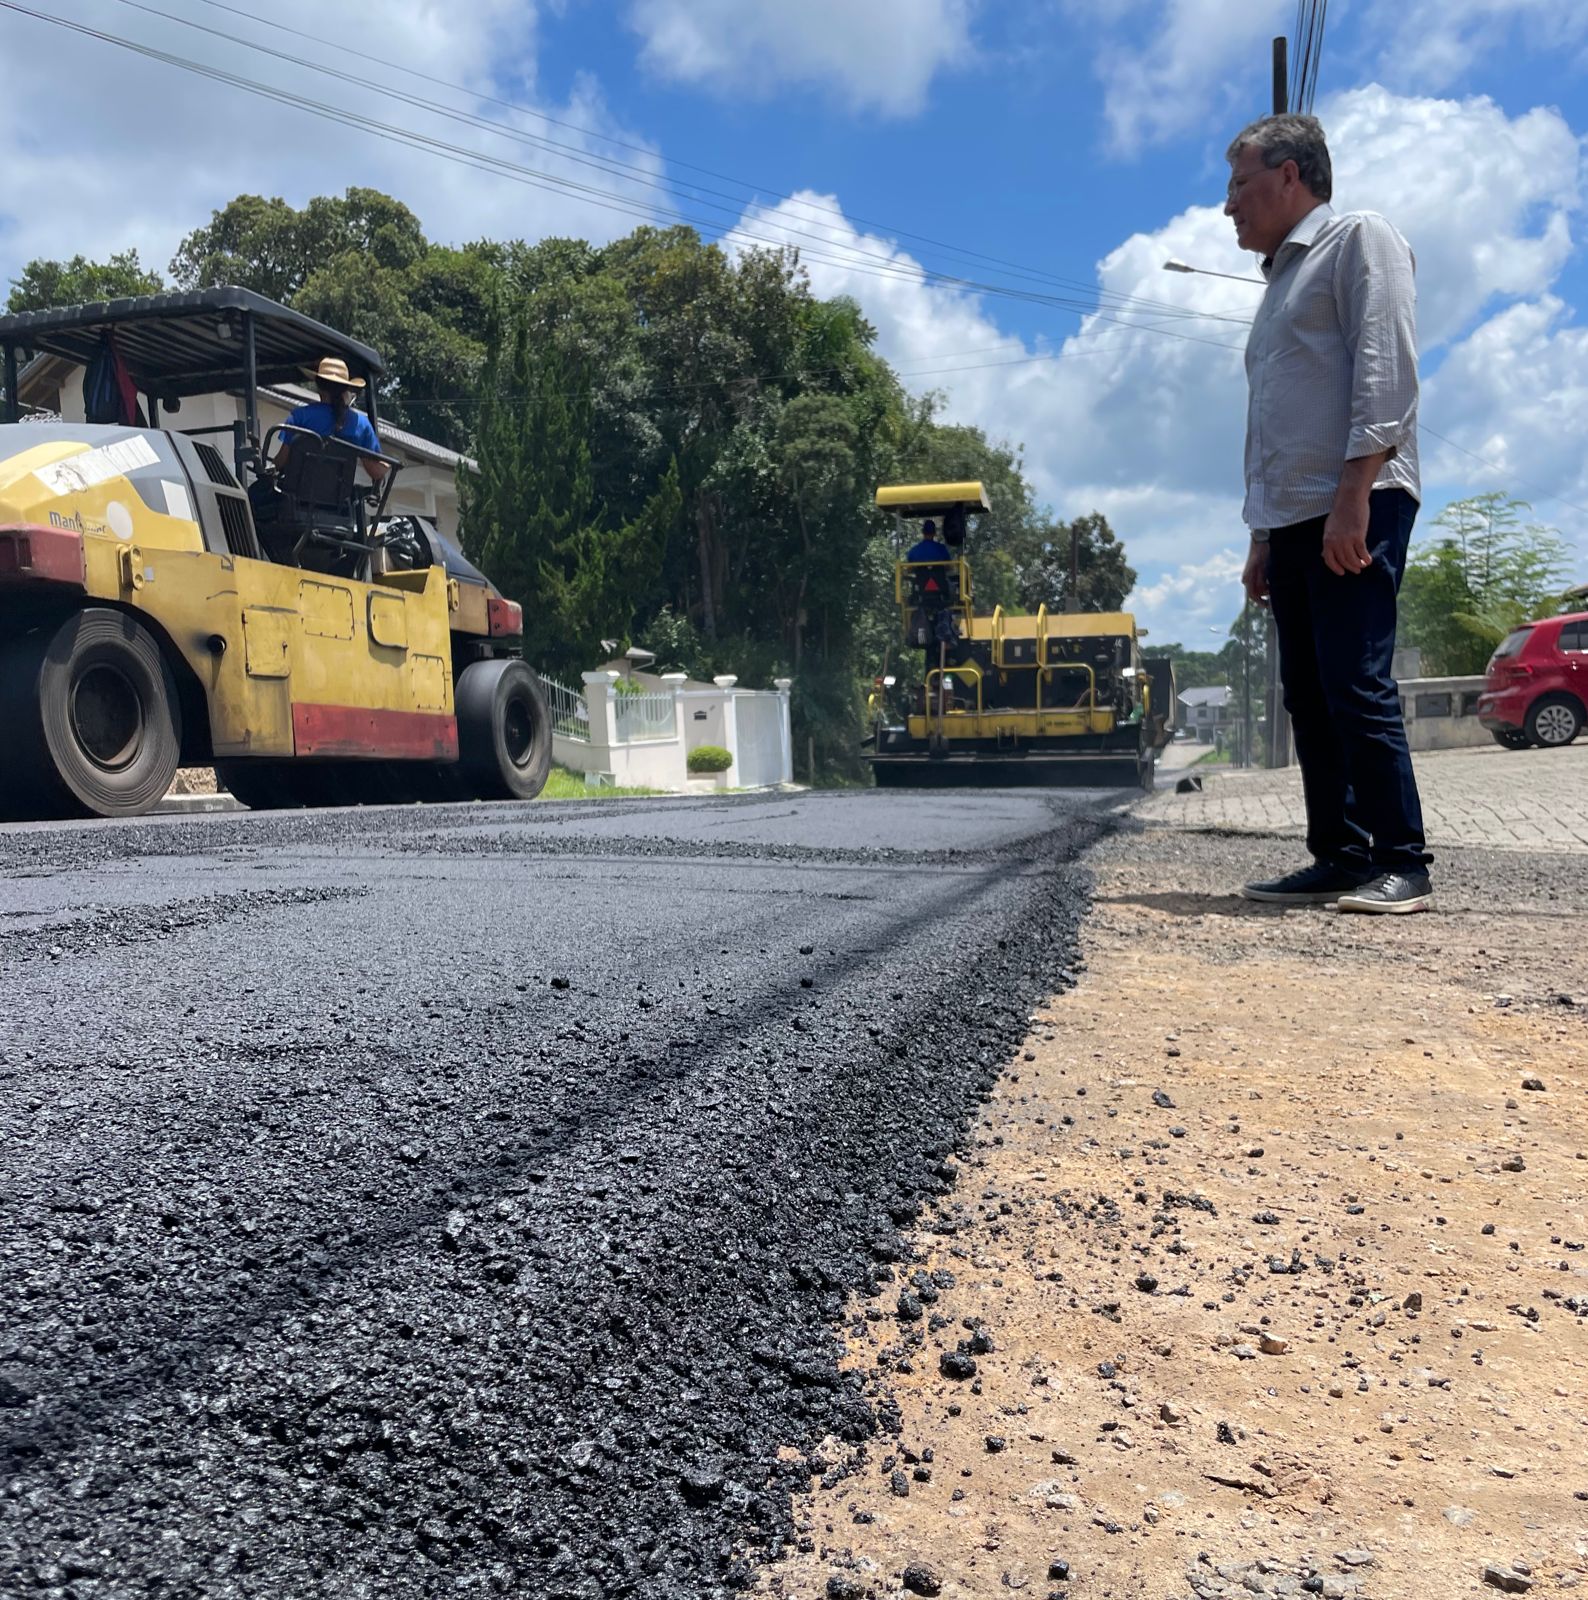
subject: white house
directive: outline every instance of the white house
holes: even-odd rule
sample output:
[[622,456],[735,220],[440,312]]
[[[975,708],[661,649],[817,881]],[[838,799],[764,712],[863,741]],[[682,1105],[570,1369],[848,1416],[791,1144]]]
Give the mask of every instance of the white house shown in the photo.
[[1226,685],[1187,689],[1179,693],[1178,699],[1183,711],[1183,725],[1190,729],[1200,743],[1212,743],[1219,729],[1229,725],[1232,714],[1232,689]]

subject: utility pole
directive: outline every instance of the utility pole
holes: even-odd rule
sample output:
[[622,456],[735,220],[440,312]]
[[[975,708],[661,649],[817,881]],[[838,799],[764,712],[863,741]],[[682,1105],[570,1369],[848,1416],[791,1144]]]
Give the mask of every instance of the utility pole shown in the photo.
[[1253,765],[1253,739],[1251,685],[1251,647],[1252,641],[1251,606],[1249,600],[1243,604],[1241,619],[1241,631],[1243,674],[1242,708],[1243,726],[1241,766],[1248,767]]

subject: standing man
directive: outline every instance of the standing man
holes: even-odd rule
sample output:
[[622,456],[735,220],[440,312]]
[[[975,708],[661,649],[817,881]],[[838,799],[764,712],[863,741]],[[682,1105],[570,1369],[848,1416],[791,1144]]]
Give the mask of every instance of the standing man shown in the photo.
[[1249,388],[1244,519],[1252,531],[1243,584],[1253,602],[1271,604],[1278,638],[1281,677],[1303,779],[1312,865],[1242,889],[1248,899],[1291,905],[1335,903],[1341,911],[1400,913],[1426,910],[1432,901],[1421,809],[1392,670],[1398,594],[1419,499],[1414,263],[1408,244],[1385,219],[1371,212],[1334,213],[1330,159],[1321,124],[1311,116],[1280,114],[1254,121],[1228,147],[1232,172],[1226,206],[1242,248],[1259,252],[1268,286],[1245,349]]

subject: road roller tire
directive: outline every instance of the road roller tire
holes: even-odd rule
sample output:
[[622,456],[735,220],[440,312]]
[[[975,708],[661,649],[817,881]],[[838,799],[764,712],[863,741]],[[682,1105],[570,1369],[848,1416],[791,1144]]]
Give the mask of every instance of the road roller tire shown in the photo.
[[135,616],[103,607],[90,607],[71,613],[55,627],[19,640],[7,655],[4,679],[8,751],[8,808],[25,815],[127,817],[149,812],[168,792],[181,758],[180,705],[173,677],[156,640]]
[[255,811],[301,808],[306,802],[297,795],[290,781],[291,763],[279,760],[252,759],[217,763],[215,769],[218,784],[249,809]]
[[544,691],[535,672],[523,660],[515,659],[476,662],[466,667],[457,680],[455,698],[461,765],[476,798],[531,800],[542,791],[550,771],[552,747],[551,722]]

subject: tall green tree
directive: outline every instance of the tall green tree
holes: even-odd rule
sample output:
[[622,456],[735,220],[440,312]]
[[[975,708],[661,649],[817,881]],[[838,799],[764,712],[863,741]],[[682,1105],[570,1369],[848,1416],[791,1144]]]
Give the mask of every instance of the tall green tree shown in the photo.
[[552,671],[573,672],[595,660],[602,636],[627,637],[670,530],[678,522],[682,506],[676,471],[664,473],[638,518],[617,524],[596,500],[591,460],[590,376],[560,351],[536,345],[528,319],[521,315],[491,341],[475,447],[479,473],[463,480],[462,513],[465,541],[486,571],[525,607],[525,655]]
[[[1124,547],[1101,512],[1094,511],[1065,524],[1057,524],[1043,542],[1037,556],[1020,573],[1020,600],[1029,611],[1045,604],[1051,610],[1073,610],[1087,612],[1121,612],[1136,581],[1136,571],[1127,563]],[[1071,540],[1075,540],[1077,581],[1075,594],[1071,594]]]
[[502,283],[504,252],[479,244],[459,250],[430,244],[412,210],[377,190],[352,186],[343,195],[315,197],[299,210],[280,198],[240,195],[181,241],[169,269],[182,289],[238,284],[287,305],[379,350],[389,365],[380,393],[383,415],[439,443],[464,450],[475,424],[475,390],[483,365],[488,318]]
[[66,261],[39,259],[30,261],[11,285],[6,306],[7,313],[18,313],[158,293],[165,287],[158,273],[143,268],[136,249],[129,249],[96,263],[79,254]]
[[1569,568],[1567,548],[1556,529],[1524,520],[1529,504],[1498,491],[1449,503],[1433,520],[1430,529],[1436,536],[1412,550],[1400,594],[1400,642],[1421,649],[1424,671],[1434,675],[1475,675],[1482,672],[1495,647],[1517,623],[1554,611]]

